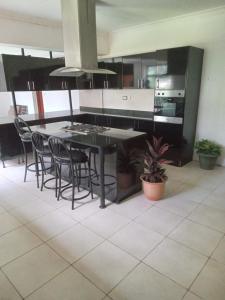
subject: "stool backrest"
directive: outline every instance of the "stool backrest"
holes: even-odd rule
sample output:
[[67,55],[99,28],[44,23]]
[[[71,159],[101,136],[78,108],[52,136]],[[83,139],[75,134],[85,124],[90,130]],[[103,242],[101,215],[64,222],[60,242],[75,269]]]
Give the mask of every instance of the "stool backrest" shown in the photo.
[[48,140],[48,143],[50,151],[55,161],[59,163],[72,163],[72,159],[71,154],[66,144],[63,139],[54,136],[50,136]]
[[33,146],[34,148],[37,152],[38,153],[44,155],[47,151],[49,154],[48,143],[48,139],[45,135],[40,133],[41,132],[33,132],[31,137]]
[[17,116],[14,120],[14,124],[19,135],[20,136],[21,136],[26,132],[31,132],[31,130],[29,126],[22,118],[18,117]]

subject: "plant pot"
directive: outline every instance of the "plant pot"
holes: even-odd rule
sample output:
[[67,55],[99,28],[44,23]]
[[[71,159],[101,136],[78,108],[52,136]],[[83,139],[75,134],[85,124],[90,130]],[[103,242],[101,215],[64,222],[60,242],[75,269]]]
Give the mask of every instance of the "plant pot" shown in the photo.
[[217,161],[218,156],[205,154],[201,153],[199,153],[199,159],[200,167],[201,169],[210,170],[214,169],[215,166]]
[[140,178],[142,182],[143,192],[147,199],[155,201],[162,199],[163,196],[165,191],[165,182],[157,183],[151,183],[144,180],[142,176]]
[[134,179],[133,173],[117,173],[117,177],[118,183],[120,189],[126,189],[132,186],[133,182],[133,177]]

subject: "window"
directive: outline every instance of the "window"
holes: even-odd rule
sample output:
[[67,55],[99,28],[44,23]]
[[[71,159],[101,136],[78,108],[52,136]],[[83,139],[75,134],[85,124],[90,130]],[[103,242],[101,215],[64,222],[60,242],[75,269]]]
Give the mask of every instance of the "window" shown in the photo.
[[49,51],[45,50],[33,49],[24,49],[25,54],[26,56],[41,57],[46,58],[50,58],[50,54]]
[[0,45],[0,54],[4,54],[17,55],[21,55],[21,48],[17,47],[14,47],[5,45],[1,44],[3,45]]

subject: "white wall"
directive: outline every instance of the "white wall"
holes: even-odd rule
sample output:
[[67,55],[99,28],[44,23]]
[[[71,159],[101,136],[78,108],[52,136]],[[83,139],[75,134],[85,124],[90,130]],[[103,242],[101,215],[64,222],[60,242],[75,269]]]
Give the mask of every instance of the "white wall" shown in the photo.
[[11,93],[5,92],[0,92],[0,117],[5,117],[9,116],[12,111],[10,113],[10,108],[11,108],[13,104],[12,101],[12,97]]
[[[37,18],[29,18],[22,16],[5,15],[0,12],[0,43],[24,47],[33,48],[47,49],[52,50],[63,50],[63,42],[62,27],[60,23],[50,22]],[[108,53],[108,32],[97,32],[97,41],[98,51],[99,55],[103,55]]]
[[[111,33],[109,56],[117,56],[151,51],[158,49],[190,45],[203,48],[205,49],[203,69],[198,120],[196,138],[208,138],[217,142],[225,147],[225,87],[224,89],[225,80],[225,7],[199,14],[194,14],[184,17],[174,18],[169,20],[127,28],[127,29],[116,31]],[[221,164],[225,165],[225,150],[220,160]]]

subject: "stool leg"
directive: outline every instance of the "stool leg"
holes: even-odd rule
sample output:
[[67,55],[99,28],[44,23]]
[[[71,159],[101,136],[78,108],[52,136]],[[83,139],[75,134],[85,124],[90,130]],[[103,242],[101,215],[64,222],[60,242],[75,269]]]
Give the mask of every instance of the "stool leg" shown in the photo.
[[97,171],[96,158],[96,153],[92,154],[94,155],[94,169],[97,179],[99,178],[98,172]]
[[88,185],[90,189],[91,195],[92,200],[93,198],[93,187],[91,177],[91,164],[89,159],[88,164]]
[[24,182],[26,182],[27,172],[28,164],[27,166],[28,162],[27,155],[26,147],[24,142],[22,142],[24,154],[25,156],[25,171],[24,178]]
[[59,173],[57,164],[55,164],[55,196],[57,199],[58,193],[58,184],[59,174],[58,176]]
[[44,161],[43,162],[43,157],[40,156],[41,170],[41,191],[43,191],[44,183],[45,168]]
[[57,198],[57,200],[58,202],[60,197],[61,191],[61,163],[59,166],[59,186]]
[[72,210],[74,210],[74,205],[75,199],[74,201],[75,189],[75,178],[74,174],[75,176],[74,172],[73,167],[72,165],[70,168],[71,169],[72,183]]

